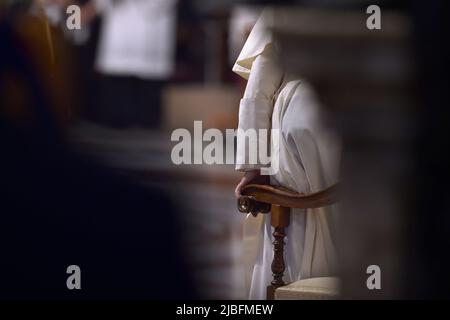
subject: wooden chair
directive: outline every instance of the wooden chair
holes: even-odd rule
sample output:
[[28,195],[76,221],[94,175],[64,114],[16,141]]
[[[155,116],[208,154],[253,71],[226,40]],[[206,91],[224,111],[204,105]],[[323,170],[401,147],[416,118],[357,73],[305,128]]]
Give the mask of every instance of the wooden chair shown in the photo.
[[271,267],[273,275],[273,279],[267,289],[267,299],[272,301],[275,297],[275,290],[286,285],[283,279],[285,269],[284,250],[284,239],[286,235],[285,228],[289,226],[291,208],[300,208],[304,209],[313,208],[317,208],[331,205],[337,202],[337,184],[319,192],[308,194],[301,194],[294,192],[282,187],[277,187],[269,185],[261,185],[251,184],[244,187],[241,192],[241,196],[238,200],[238,207],[239,211],[246,214],[250,213],[255,216],[258,214],[271,214],[271,224],[274,229],[273,235],[274,239],[273,244],[274,255]]

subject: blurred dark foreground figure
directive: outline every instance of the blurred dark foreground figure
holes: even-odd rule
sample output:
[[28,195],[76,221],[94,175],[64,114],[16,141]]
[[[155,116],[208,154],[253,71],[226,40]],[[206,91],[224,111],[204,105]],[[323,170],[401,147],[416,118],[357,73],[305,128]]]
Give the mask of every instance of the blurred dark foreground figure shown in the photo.
[[[189,280],[189,272],[185,267],[179,242],[175,209],[166,195],[159,191],[141,187],[87,162],[67,151],[62,140],[58,123],[50,105],[49,93],[42,84],[41,77],[29,55],[28,44],[18,33],[17,19],[0,14],[0,38],[2,42],[0,66],[0,144],[2,148],[0,160],[0,213],[0,299],[177,299],[194,297]],[[81,290],[69,290],[65,284],[69,275],[65,272],[70,264],[81,267]],[[35,30],[43,23],[38,19],[32,21]]]

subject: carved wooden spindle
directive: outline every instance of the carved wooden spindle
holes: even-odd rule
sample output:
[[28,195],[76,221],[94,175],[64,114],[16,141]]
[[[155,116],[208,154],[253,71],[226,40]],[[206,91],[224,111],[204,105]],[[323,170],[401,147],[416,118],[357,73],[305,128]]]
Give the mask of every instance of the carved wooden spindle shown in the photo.
[[273,233],[274,238],[273,245],[274,257],[271,265],[271,269],[273,274],[273,279],[271,282],[272,286],[279,287],[284,285],[283,277],[285,269],[284,252],[284,244],[285,246],[284,239],[286,234],[284,228],[280,227],[276,227]]
[[285,269],[284,252],[284,239],[286,235],[285,228],[289,226],[290,214],[290,210],[289,208],[276,205],[272,205],[271,210],[271,224],[274,228],[273,234],[274,238],[273,245],[274,255],[271,267],[273,275],[273,279],[270,286],[268,286],[267,291],[267,299],[273,300],[275,291],[279,287],[285,285],[283,278]]

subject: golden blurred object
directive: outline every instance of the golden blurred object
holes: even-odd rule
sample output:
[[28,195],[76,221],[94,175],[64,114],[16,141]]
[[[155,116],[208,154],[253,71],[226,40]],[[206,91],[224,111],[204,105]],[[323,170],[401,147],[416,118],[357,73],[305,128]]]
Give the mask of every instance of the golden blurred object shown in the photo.
[[[19,13],[14,15],[11,24],[14,36],[18,41],[7,45],[17,45],[22,53],[31,64],[40,87],[49,106],[49,110],[61,127],[67,126],[74,117],[74,107],[75,98],[72,93],[71,87],[73,79],[70,62],[72,61],[70,52],[57,29],[53,28],[49,23],[42,9],[40,9],[39,17],[28,13]],[[27,90],[24,80],[12,71],[5,74],[2,80],[5,102],[1,108],[1,113],[12,121],[24,124],[25,119],[32,120],[33,108],[29,90]]]

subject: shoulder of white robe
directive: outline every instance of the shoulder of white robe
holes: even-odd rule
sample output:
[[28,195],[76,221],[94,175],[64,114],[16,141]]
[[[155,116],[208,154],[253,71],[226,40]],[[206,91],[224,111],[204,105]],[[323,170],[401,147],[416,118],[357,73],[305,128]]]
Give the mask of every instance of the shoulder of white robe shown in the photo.
[[269,29],[273,26],[274,16],[274,12],[272,8],[265,8],[252,30],[232,70],[243,78],[248,80],[254,60],[265,51],[268,46],[273,42],[273,37],[272,33]]

